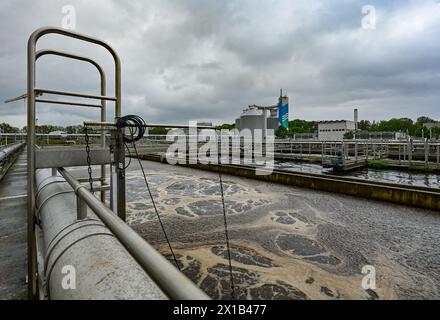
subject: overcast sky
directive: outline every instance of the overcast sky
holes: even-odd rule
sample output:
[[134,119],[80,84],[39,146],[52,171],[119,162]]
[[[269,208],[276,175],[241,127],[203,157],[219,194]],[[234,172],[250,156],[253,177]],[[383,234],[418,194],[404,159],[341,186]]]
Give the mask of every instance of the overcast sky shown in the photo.
[[[395,1],[319,0],[258,0],[222,1],[192,0],[178,1],[156,0],[142,1],[132,0],[56,1],[0,0],[0,121],[22,127],[27,122],[23,101],[5,105],[4,100],[24,93],[26,86],[26,44],[30,33],[41,26],[62,26],[65,15],[61,8],[72,4],[76,13],[76,31],[98,37],[108,42],[119,52],[122,62],[122,100],[123,114],[139,114],[148,122],[184,123],[191,120],[233,123],[248,104],[275,105],[281,87],[290,96],[290,117],[310,120],[353,119],[353,107],[358,107],[361,119],[375,120],[396,117],[410,117],[414,119],[421,115],[440,119],[440,3],[432,0]],[[54,57],[44,57],[38,62],[37,87],[60,89],[99,94],[99,78],[94,69],[83,62],[67,61]],[[37,48],[51,48],[94,57],[106,68],[110,96],[113,91],[112,59],[103,49],[51,35],[42,38]],[[56,106],[38,105],[38,124],[79,124],[86,119],[98,119],[99,111]],[[365,5],[375,6],[376,24],[373,30],[372,10],[361,12]]]

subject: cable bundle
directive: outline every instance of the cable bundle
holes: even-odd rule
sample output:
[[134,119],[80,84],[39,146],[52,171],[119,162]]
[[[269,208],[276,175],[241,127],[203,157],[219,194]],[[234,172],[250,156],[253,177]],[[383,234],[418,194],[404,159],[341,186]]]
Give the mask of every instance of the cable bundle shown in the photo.
[[133,143],[140,140],[144,136],[146,129],[146,124],[144,120],[140,116],[134,115],[128,115],[118,119],[116,123],[117,128],[121,129],[125,128],[129,128],[130,135],[123,134],[123,139],[125,143]]

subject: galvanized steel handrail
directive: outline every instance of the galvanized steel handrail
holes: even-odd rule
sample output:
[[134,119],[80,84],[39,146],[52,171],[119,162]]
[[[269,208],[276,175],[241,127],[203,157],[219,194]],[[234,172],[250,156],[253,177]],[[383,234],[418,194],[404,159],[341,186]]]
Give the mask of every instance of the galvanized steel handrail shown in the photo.
[[[35,299],[37,292],[37,266],[36,247],[35,224],[35,195],[36,191],[35,180],[36,161],[35,146],[36,139],[35,136],[35,125],[36,113],[35,111],[36,97],[38,93],[35,89],[36,77],[36,68],[37,52],[36,48],[38,40],[43,36],[49,34],[57,34],[95,44],[104,48],[112,55],[115,65],[115,97],[110,100],[115,100],[115,118],[121,117],[121,65],[119,56],[113,48],[105,42],[95,38],[75,32],[55,27],[43,27],[33,32],[28,40],[27,53],[27,113],[28,119],[27,119],[28,169],[28,214],[27,219],[28,223],[27,227],[28,257],[28,295],[30,299]],[[102,101],[106,99],[105,93],[95,97]],[[60,92],[55,92],[52,90],[53,93],[60,94]]]
[[62,101],[46,99],[36,99],[35,101],[39,103],[54,104],[64,105],[75,106],[84,107],[97,108],[101,108],[101,105],[95,104],[80,103],[67,101]]
[[97,95],[78,93],[76,92],[64,91],[49,89],[36,88],[35,91],[38,95],[38,93],[44,94],[59,95],[75,97],[80,97],[89,99],[104,100],[111,101],[115,101],[118,99],[115,97],[102,96]]
[[206,300],[210,299],[207,295],[157,251],[100,201],[86,188],[82,185],[69,173],[63,168],[59,168],[58,171],[75,191],[77,196],[87,204],[91,209],[113,233],[151,278],[170,299],[185,300]]
[[[100,79],[100,92],[101,96],[105,96],[107,92],[107,85],[106,76],[105,72],[103,68],[99,63],[92,59],[87,57],[66,52],[47,49],[45,50],[40,50],[36,52],[35,58],[37,61],[40,57],[48,55],[53,55],[71,59],[86,62],[92,65],[96,68],[99,73]],[[48,100],[40,99],[36,99],[36,102],[75,106],[88,107],[96,107],[101,109],[101,121],[106,121],[106,100],[102,99],[100,105],[80,103],[61,101]],[[102,181],[105,181],[106,175],[106,165],[101,165],[101,177]],[[105,132],[101,132],[101,147],[105,147],[106,143],[106,136]],[[105,202],[105,192],[101,192],[101,200]]]

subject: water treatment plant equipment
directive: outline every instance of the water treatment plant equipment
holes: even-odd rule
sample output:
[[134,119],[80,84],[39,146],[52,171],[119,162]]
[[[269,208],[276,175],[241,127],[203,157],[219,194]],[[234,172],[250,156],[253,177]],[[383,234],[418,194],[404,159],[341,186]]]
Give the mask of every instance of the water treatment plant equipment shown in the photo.
[[[208,299],[207,295],[131,229],[125,222],[126,201],[125,196],[125,163],[124,128],[112,126],[110,146],[106,147],[106,132],[102,131],[100,148],[75,148],[67,147],[42,149],[36,145],[35,123],[36,119],[36,104],[41,103],[80,107],[97,108],[101,110],[101,124],[106,121],[106,102],[110,101],[115,103],[115,121],[121,120],[121,64],[118,54],[109,44],[93,37],[55,27],[44,27],[33,32],[28,41],[27,94],[11,100],[27,99],[27,180],[27,205],[28,299],[35,299]],[[90,63],[98,69],[101,81],[101,93],[96,95],[40,88],[36,87],[37,70],[36,65],[37,59],[45,55],[54,55]],[[115,96],[106,96],[105,74],[101,66],[92,59],[54,50],[36,50],[38,40],[48,34],[77,39],[102,47],[114,58]],[[75,291],[64,291],[60,277],[65,266],[72,264],[77,266],[78,277],[82,279]],[[69,174],[65,167],[89,166],[90,190]],[[81,102],[41,99],[42,95],[58,95],[100,101],[100,104]],[[91,165],[101,165],[101,174],[100,178],[92,177]],[[105,184],[106,165],[110,165],[110,185]],[[110,209],[105,204],[105,192],[110,190]],[[99,201],[93,194],[94,190],[102,193]],[[89,286],[97,281],[104,282],[104,286]],[[119,272],[128,265],[131,273]],[[100,186],[93,186],[93,179],[100,181]]]
[[[141,163],[132,172],[127,169],[126,156],[164,162],[164,156],[138,152],[136,144],[125,146],[136,137],[141,138],[146,127],[189,127],[163,124],[146,124],[136,116],[121,116],[120,62],[117,53],[105,42],[85,35],[57,28],[42,28],[32,33],[28,48],[28,93],[17,98],[27,98],[28,109],[27,156],[20,154],[14,171],[0,187],[1,192],[8,189],[16,194],[0,195],[0,208],[18,219],[24,211],[17,203],[28,205],[28,282],[30,299],[181,299],[235,298],[255,297],[259,298],[286,297],[291,299],[324,298],[394,298],[395,292],[386,287],[376,291],[367,291],[358,286],[359,263],[377,261],[363,244],[372,242],[367,236],[374,233],[380,250],[372,254],[380,256],[387,270],[398,271],[405,287],[399,294],[403,296],[418,297],[411,289],[422,281],[417,277],[418,270],[409,270],[398,254],[402,243],[413,249],[411,235],[420,229],[428,234],[427,239],[420,237],[418,245],[429,249],[428,255],[437,250],[428,240],[435,238],[440,195],[437,189],[315,173],[291,172],[277,168],[263,176],[256,176],[255,165],[200,164],[172,167],[148,161],[151,170],[147,175]],[[84,121],[86,146],[39,146],[36,142],[35,124],[37,103],[52,103],[58,105],[101,109],[101,121]],[[53,55],[93,63],[101,76],[101,93],[96,95],[36,87],[36,60],[42,55]],[[60,51],[46,50],[36,51],[37,40],[49,33],[93,43],[107,49],[115,60],[115,96],[108,96],[105,83],[105,73],[94,60]],[[341,147],[345,152],[344,157],[380,157],[397,151],[399,162],[402,154],[407,155],[406,145],[385,143],[361,144],[356,140],[348,143],[333,141],[329,154]],[[168,215],[168,232],[185,246],[175,255],[168,240],[158,245],[162,223],[158,214],[152,221],[150,212],[144,212],[141,218],[132,214],[131,221],[141,221],[135,232],[127,223],[127,205],[142,213],[146,205],[138,194],[150,196],[150,206]],[[281,141],[275,151],[278,157],[309,157],[320,152],[324,159],[326,144],[321,142],[305,143]],[[429,284],[421,296],[432,297],[436,295],[437,277],[426,263],[426,253],[422,249],[416,260]],[[75,265],[78,281],[76,291],[65,291],[62,275]],[[419,152],[426,166],[431,158],[439,160],[439,144],[430,145],[425,141],[423,154]],[[88,102],[49,100],[43,95],[58,95],[99,101],[95,104]],[[115,120],[110,122],[105,119],[106,103],[115,103]],[[141,182],[126,193],[126,180]],[[389,238],[396,236],[398,241],[392,242],[392,252],[386,251]],[[28,177],[27,191],[20,179]],[[190,247],[196,235],[198,248]],[[222,174],[228,174],[228,180],[222,183]],[[231,220],[234,228],[228,229],[227,225]],[[229,246],[230,234],[235,242]],[[97,136],[99,143],[91,142]],[[400,223],[407,218],[408,225]],[[227,247],[223,246],[225,233]],[[197,198],[189,200],[195,192]],[[395,260],[386,260],[389,255]]]
[[283,93],[281,89],[277,105],[271,106],[266,106],[250,105],[248,108],[244,109],[240,117],[235,120],[235,128],[240,131],[247,129],[252,133],[256,130],[261,130],[264,138],[266,137],[267,129],[275,130],[282,126],[288,129],[289,123],[289,98],[283,95]]

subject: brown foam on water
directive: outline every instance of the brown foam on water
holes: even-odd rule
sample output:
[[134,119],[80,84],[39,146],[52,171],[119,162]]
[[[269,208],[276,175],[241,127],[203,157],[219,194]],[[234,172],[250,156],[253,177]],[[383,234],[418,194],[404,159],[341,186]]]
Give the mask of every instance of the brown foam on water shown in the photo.
[[[328,243],[321,239],[320,229],[323,225],[332,227],[327,217],[323,217],[321,211],[304,193],[286,195],[278,192],[272,192],[270,185],[232,178],[225,181],[226,203],[232,248],[233,271],[236,288],[236,298],[253,299],[388,299],[398,298],[393,281],[400,278],[405,285],[412,286],[408,274],[402,271],[402,266],[389,259],[385,253],[376,251],[367,259],[359,252],[350,252],[345,248],[330,248]],[[222,210],[219,198],[217,179],[198,176],[155,171],[152,178],[149,172],[154,197],[184,272],[214,299],[230,299],[229,267],[225,249]],[[165,255],[170,254],[157,223],[157,218],[145,189],[139,172],[133,171],[126,174],[133,187],[129,189],[128,220],[133,228]],[[377,276],[377,289],[373,291],[362,289],[361,265],[369,260],[386,267]],[[328,204],[337,208],[346,204],[338,200]],[[337,220],[335,227],[344,227]]]

